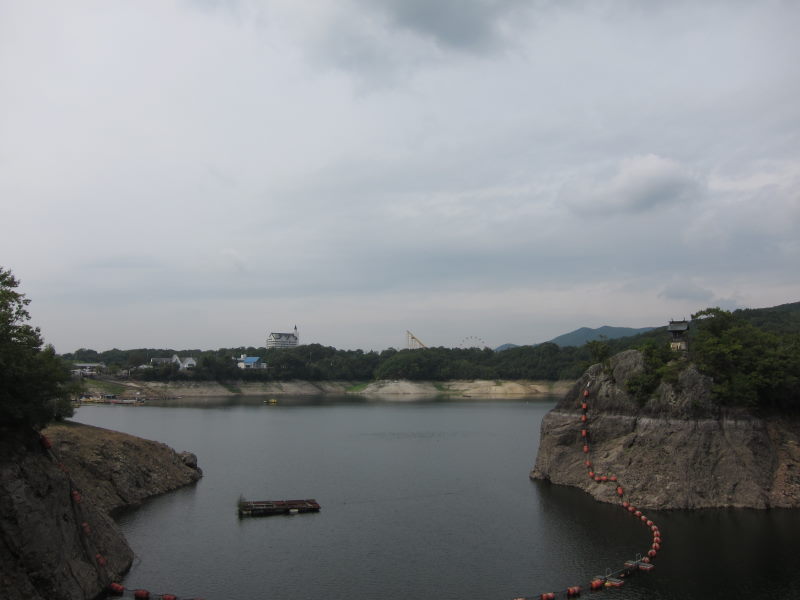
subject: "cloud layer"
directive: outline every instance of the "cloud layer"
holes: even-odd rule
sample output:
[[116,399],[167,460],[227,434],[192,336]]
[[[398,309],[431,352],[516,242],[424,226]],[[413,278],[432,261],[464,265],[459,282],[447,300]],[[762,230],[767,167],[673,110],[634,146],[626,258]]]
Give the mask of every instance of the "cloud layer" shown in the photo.
[[58,350],[139,346],[210,347],[263,344],[266,332],[299,324],[304,340],[344,347],[380,348],[402,345],[406,328],[433,345],[455,345],[471,334],[494,344],[539,342],[579,326],[658,324],[708,305],[763,306],[796,301],[800,295],[800,162],[798,138],[800,78],[790,58],[800,54],[800,8],[791,3],[675,3],[658,7],[625,2],[559,3],[509,0],[333,2],[175,0],[124,5],[98,1],[63,7],[41,2],[5,2],[0,7],[0,184],[4,232],[0,240],[0,264],[14,270],[32,300],[32,315]]

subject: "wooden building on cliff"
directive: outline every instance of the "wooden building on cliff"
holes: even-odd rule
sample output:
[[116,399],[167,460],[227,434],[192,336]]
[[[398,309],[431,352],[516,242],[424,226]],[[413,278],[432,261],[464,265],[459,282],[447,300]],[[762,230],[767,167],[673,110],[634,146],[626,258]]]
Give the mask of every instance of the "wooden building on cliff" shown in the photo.
[[668,327],[668,331],[671,335],[670,344],[671,349],[676,352],[688,352],[688,338],[689,322],[685,320],[678,321],[670,320]]

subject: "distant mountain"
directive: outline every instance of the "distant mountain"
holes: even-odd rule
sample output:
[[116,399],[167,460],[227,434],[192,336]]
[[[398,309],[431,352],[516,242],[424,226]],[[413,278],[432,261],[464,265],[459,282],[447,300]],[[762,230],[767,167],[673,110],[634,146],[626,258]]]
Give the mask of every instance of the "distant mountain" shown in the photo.
[[569,333],[564,334],[548,341],[554,343],[561,347],[572,346],[583,346],[586,342],[603,338],[608,339],[617,339],[636,335],[650,331],[654,329],[653,327],[638,328],[620,327],[603,326],[598,328],[591,328],[583,327]]
[[506,343],[494,348],[495,352],[499,352],[510,349],[519,347],[519,345],[511,343]]
[[800,302],[794,302],[773,307],[752,309],[737,309],[734,314],[743,318],[755,326],[768,331],[783,333],[800,333]]

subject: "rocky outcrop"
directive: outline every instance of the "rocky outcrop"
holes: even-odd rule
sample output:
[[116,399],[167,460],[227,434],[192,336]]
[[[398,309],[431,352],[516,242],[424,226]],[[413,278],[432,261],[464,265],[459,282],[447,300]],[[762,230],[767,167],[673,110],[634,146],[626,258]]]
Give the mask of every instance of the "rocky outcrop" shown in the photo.
[[594,469],[599,473],[616,473],[625,489],[625,497],[636,506],[661,509],[723,507],[800,507],[800,422],[797,418],[755,415],[743,410],[725,410],[711,402],[711,381],[690,366],[683,370],[674,384],[662,384],[648,401],[641,405],[625,392],[625,382],[644,368],[640,352],[630,350],[613,357],[607,369],[598,364],[589,369],[542,422],[539,451],[531,477],[581,488],[599,500],[611,502],[618,501],[613,487],[594,481],[588,477],[583,455],[580,420],[583,391],[589,389],[588,427]]
[[44,431],[53,444],[53,448],[69,471],[75,483],[102,511],[111,514],[120,509],[136,506],[147,499],[195,482],[202,476],[202,472],[197,466],[197,456],[187,452],[178,453],[165,444],[139,438],[118,432],[76,423],[64,423],[51,426]]
[[196,481],[200,476],[199,470],[186,465],[195,460],[192,455],[182,457],[167,446],[118,433],[78,424],[62,424],[44,431],[52,443],[51,453],[44,449],[35,433],[3,431],[0,439],[0,596],[5,600],[83,600],[97,597],[109,582],[125,573],[132,563],[133,553],[109,514],[115,509],[138,504],[147,498]]

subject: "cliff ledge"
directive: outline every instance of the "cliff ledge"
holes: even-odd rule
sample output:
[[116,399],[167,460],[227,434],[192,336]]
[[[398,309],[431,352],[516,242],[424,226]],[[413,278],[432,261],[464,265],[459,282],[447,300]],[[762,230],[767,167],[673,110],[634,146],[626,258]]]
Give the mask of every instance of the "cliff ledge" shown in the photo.
[[53,425],[43,432],[52,442],[52,455],[44,449],[35,433],[3,431],[0,440],[0,596],[5,600],[84,600],[98,597],[110,581],[117,579],[129,569],[133,559],[133,553],[110,515],[114,510],[139,504],[145,499],[196,481],[201,475],[193,455],[177,453],[165,445],[116,432],[73,423]]
[[786,416],[757,416],[744,410],[724,409],[711,402],[711,381],[690,366],[682,372],[675,384],[662,383],[650,399],[642,406],[625,392],[625,383],[629,377],[643,370],[643,359],[638,351],[630,350],[612,357],[609,370],[598,364],[591,367],[542,421],[539,451],[531,477],[580,488],[601,501],[618,502],[613,487],[595,482],[587,477],[580,428],[581,403],[584,388],[590,391],[588,422],[594,467],[598,473],[613,473],[619,476],[626,498],[637,506],[658,509],[729,507],[767,508],[772,507],[800,508],[800,419]]

